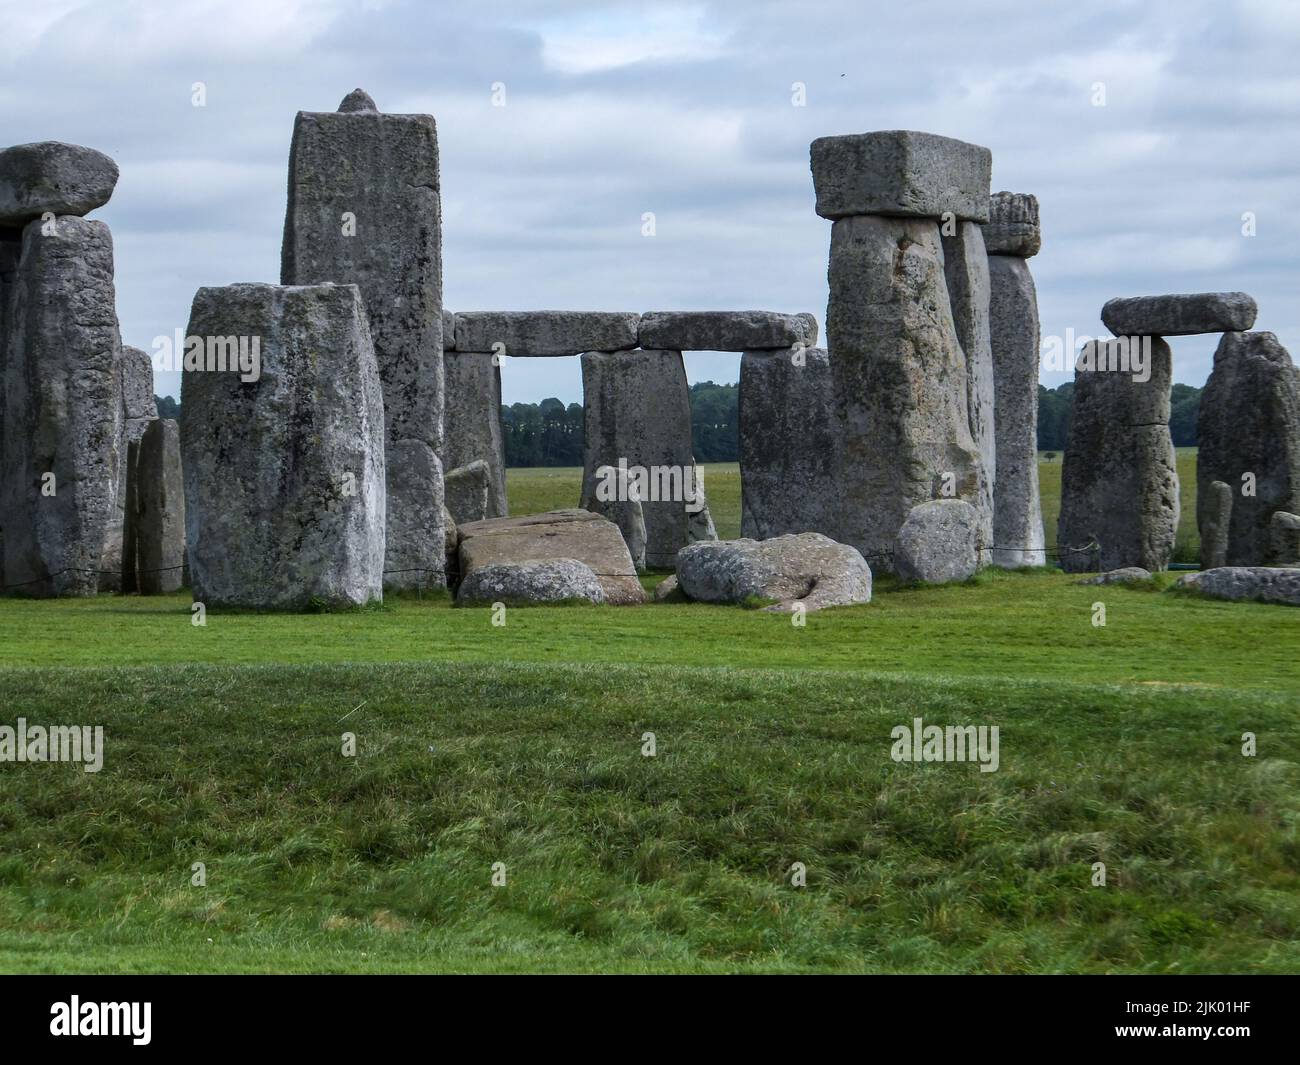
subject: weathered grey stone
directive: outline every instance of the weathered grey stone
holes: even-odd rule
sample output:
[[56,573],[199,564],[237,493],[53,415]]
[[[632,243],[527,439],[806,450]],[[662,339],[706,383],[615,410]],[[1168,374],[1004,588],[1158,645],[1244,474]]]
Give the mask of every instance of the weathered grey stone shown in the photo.
[[599,579],[589,566],[578,560],[569,558],[549,558],[541,560],[491,564],[479,567],[469,574],[461,584],[457,593],[457,605],[493,603],[500,602],[510,605],[542,604],[586,600],[594,604],[607,603],[605,591]]
[[488,463],[479,459],[449,471],[445,476],[446,499],[448,508],[457,524],[479,521],[496,516],[489,513],[491,478]]
[[690,599],[708,602],[741,603],[753,597],[779,600],[765,610],[790,613],[799,605],[808,611],[870,602],[872,583],[871,570],[858,551],[818,533],[810,532],[758,541],[746,539],[694,543],[682,549],[676,559],[676,574],[681,591]]
[[[1224,335],[1214,356],[1213,367],[1201,397],[1198,418],[1198,486],[1203,493],[1212,479],[1230,485],[1233,498],[1226,562],[1230,566],[1254,566],[1268,561],[1271,536],[1269,523],[1274,512],[1300,513],[1300,376],[1288,353],[1271,332],[1229,332]],[[1198,495],[1198,525],[1202,527],[1210,520]]]
[[680,593],[680,585],[677,577],[675,573],[669,575],[655,587],[653,595],[656,602],[663,602]]
[[[8,332],[7,318],[9,299],[13,281],[17,271],[22,249],[21,230],[2,230],[0,234],[0,474],[7,474],[8,468],[4,456],[4,419],[5,405],[4,392],[6,339]],[[0,512],[0,585],[4,585],[4,535],[5,515]],[[0,489],[0,499],[4,495]]]
[[697,497],[697,509],[687,509],[687,530],[688,542],[711,541],[718,539],[716,528],[707,502],[703,472],[693,460],[691,472],[692,482],[696,487]]
[[[967,403],[971,437],[979,452],[985,475],[981,493],[973,502],[984,514],[982,525],[989,530],[993,528],[996,462],[994,374],[990,330],[990,271],[980,226],[972,222],[959,222],[954,236],[942,238],[945,273],[957,337],[966,361]],[[987,563],[990,545],[985,541],[981,562]]]
[[[836,401],[844,413],[839,535],[878,567],[888,568],[896,536],[914,506],[949,494],[977,506],[986,493],[986,474],[970,432],[965,358],[957,339],[946,283],[938,225],[931,221],[866,216],[841,219],[832,227],[827,332]],[[979,534],[981,553],[991,541],[991,522]]]
[[123,527],[120,590],[124,593],[135,593],[139,591],[138,568],[139,487],[138,472],[139,440],[129,442],[123,467],[125,471],[125,484],[123,496]]
[[1248,600],[1300,607],[1300,568],[1290,567],[1273,568],[1267,567],[1222,567],[1185,574],[1172,586],[1177,589],[1194,591],[1211,598],[1239,601]]
[[[370,98],[358,88],[347,96],[338,112],[298,112],[289,160],[288,200],[282,253],[281,280],[284,285],[310,285],[329,282],[358,284],[364,301],[383,390],[386,443],[390,446],[409,440],[425,441],[443,460],[443,404],[441,204],[436,122],[431,115],[379,114]],[[387,512],[403,529],[414,530],[431,512],[419,477],[387,488]],[[440,511],[435,510],[428,532],[430,544],[442,537]],[[393,538],[393,549],[404,549],[410,542],[405,535]],[[389,558],[384,567],[392,572],[408,568]],[[407,498],[406,487],[420,494]]]
[[1178,479],[1169,427],[1172,364],[1170,348],[1160,337],[1143,338],[1150,346],[1147,355],[1149,377],[1112,368],[1122,364],[1124,340],[1096,341],[1085,346],[1077,361],[1070,427],[1062,468],[1062,495],[1057,540],[1062,568],[1069,572],[1106,571],[1135,565],[1155,572],[1166,569],[1174,546],[1179,517]]
[[442,318],[443,344],[444,352],[455,350],[455,313],[444,309],[442,313]]
[[[127,458],[130,445],[139,441],[150,422],[157,418],[152,362],[148,354],[138,348],[122,345],[122,429],[117,451],[122,456],[114,494],[115,502],[113,516],[107,534],[99,585],[99,591],[128,591],[123,582],[127,567],[125,529],[129,519],[127,497],[129,473]],[[129,565],[134,573],[135,562],[133,558]]]
[[1038,200],[1031,194],[1000,191],[991,195],[989,218],[982,231],[988,255],[1009,255],[1027,258],[1037,254],[1041,246],[1041,235]]
[[990,332],[994,379],[994,421],[997,458],[994,490],[993,565],[1008,568],[1046,565],[1045,544],[1038,475],[1037,432],[1039,372],[1039,316],[1034,282],[1025,259],[1008,255],[991,255],[988,262],[990,275]]
[[[195,298],[186,335],[260,337],[261,377],[245,383],[238,373],[187,369],[183,375],[181,441],[185,483],[186,535],[194,600],[213,606],[298,609],[316,605],[359,605],[382,599],[386,511],[383,395],[361,294],[355,285],[287,287],[241,283],[223,288],[200,288]],[[443,532],[428,530],[437,543]]]
[[626,467],[600,466],[595,472],[595,485],[590,499],[585,502],[585,508],[618,525],[637,571],[645,570],[646,530],[643,510],[639,494],[640,486],[628,474]]
[[459,571],[463,580],[468,579],[478,568],[499,563],[515,563],[548,559],[573,559],[583,563],[596,575],[611,605],[641,604],[646,598],[624,540],[616,525],[586,510],[567,509],[515,518],[498,518],[459,526]]
[[[489,478],[487,510],[483,517],[502,517],[508,513],[505,470],[504,442],[501,418],[501,392],[500,367],[491,353],[458,351],[446,356],[446,428],[443,455],[445,469],[457,469],[478,461],[487,463]],[[461,517],[453,506],[452,511],[458,521],[478,519]]]
[[1101,315],[1103,323],[1117,336],[1172,336],[1249,330],[1254,323],[1258,309],[1253,298],[1242,292],[1179,294],[1110,299],[1103,307]]
[[640,316],[639,346],[650,349],[725,351],[788,349],[796,345],[810,347],[816,343],[818,325],[811,314],[789,314],[753,310],[749,311],[651,312]]
[[964,580],[975,574],[979,564],[979,539],[982,519],[975,507],[960,499],[937,499],[922,503],[912,509],[898,534],[893,559],[895,572],[904,580],[931,583],[943,583]]
[[646,534],[646,566],[671,567],[680,548],[692,540],[691,517],[705,506],[703,485],[694,478],[688,384],[680,351],[638,350],[622,353],[588,352],[582,356],[585,437],[582,506],[590,510],[595,500],[596,472],[601,466],[626,467],[638,481]]
[[1272,538],[1271,560],[1274,565],[1289,566],[1300,564],[1300,515],[1277,510],[1273,515],[1270,523]]
[[835,538],[840,488],[837,458],[841,436],[834,398],[829,355],[825,349],[811,348],[799,354],[781,351],[747,352],[741,358],[738,408],[741,485],[741,536],[762,540],[777,536],[812,531]]
[[1216,568],[1226,566],[1230,534],[1233,499],[1232,488],[1227,484],[1218,480],[1209,482],[1208,491],[1198,488],[1198,529],[1200,537],[1200,557],[1202,568]]
[[122,460],[122,356],[114,302],[112,239],[106,224],[64,215],[45,233],[40,219],[25,227],[21,258],[11,286],[4,347],[4,467],[0,474],[0,510],[4,523],[5,583],[25,595],[94,595],[115,516],[118,471]]
[[589,351],[613,351],[636,348],[640,315],[628,312],[540,311],[502,311],[456,312],[456,350],[463,352],[497,352],[512,357],[574,355]]
[[1137,583],[1152,580],[1152,574],[1147,570],[1140,567],[1125,567],[1120,569],[1108,571],[1074,583],[1081,585],[1099,586],[1103,585]]
[[139,592],[148,595],[164,594],[181,589],[185,551],[185,503],[179,425],[172,419],[155,419],[148,426],[138,444],[136,505],[138,509],[137,576]]
[[46,141],[13,146],[0,151],[0,227],[19,227],[48,213],[58,216],[82,216],[109,201],[119,175],[117,164],[105,154],[87,147],[54,141]]
[[880,215],[939,219],[949,212],[958,219],[983,223],[988,220],[991,165],[991,152],[986,148],[930,133],[897,130],[818,138],[811,144],[811,166],[816,193],[816,213],[830,220],[862,215]]
[[446,532],[443,527],[444,489],[443,469],[438,457],[424,440],[407,439],[386,447],[386,500],[384,582],[385,588],[397,590],[421,590],[446,587]]

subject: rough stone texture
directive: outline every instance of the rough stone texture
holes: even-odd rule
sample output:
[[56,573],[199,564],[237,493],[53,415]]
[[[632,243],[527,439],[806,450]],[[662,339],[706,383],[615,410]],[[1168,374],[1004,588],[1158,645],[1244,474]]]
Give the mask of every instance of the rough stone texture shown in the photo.
[[[157,418],[152,362],[149,355],[140,349],[124,345],[122,349],[122,437],[117,448],[123,460],[120,464],[115,490],[114,515],[107,534],[99,585],[99,591],[136,590],[126,588],[123,582],[127,566],[125,528],[129,520],[127,501],[129,472],[127,458],[130,446],[140,440],[150,422]],[[134,571],[134,559],[130,565]]]
[[[0,233],[0,475],[8,469],[4,457],[4,421],[5,405],[4,392],[6,339],[8,330],[7,321],[7,311],[12,284],[18,268],[22,247],[21,230],[6,230]],[[0,512],[0,585],[4,585],[4,535],[5,515]],[[0,499],[4,489],[0,488]]]
[[898,534],[893,559],[896,573],[904,580],[937,583],[965,580],[974,574],[979,564],[979,538],[982,518],[971,504],[957,499],[938,499],[923,503],[913,508]]
[[584,563],[598,577],[610,605],[641,604],[646,598],[624,540],[616,525],[588,511],[577,509],[566,509],[522,517],[493,519],[460,525],[459,570],[463,580],[468,579],[478,568],[499,563],[514,563],[547,559],[573,559]]
[[699,509],[704,502],[702,483],[689,484],[694,472],[688,385],[680,351],[638,350],[624,353],[587,352],[582,357],[584,393],[584,469],[581,505],[591,510],[595,500],[595,472],[602,466],[640,467],[647,472],[649,483],[640,495],[646,533],[646,566],[671,567],[679,549],[698,535],[698,523],[694,533],[688,505]]
[[[500,368],[490,353],[458,351],[446,357],[446,428],[443,454],[444,469],[451,470],[479,461],[486,462],[489,474],[489,488],[486,517],[500,517],[508,514],[506,486],[503,430],[501,422],[501,391]],[[453,506],[452,511],[458,521],[463,520]]]
[[824,348],[803,351],[801,364],[788,352],[746,352],[741,359],[738,407],[741,490],[741,536],[761,540],[781,535],[811,531],[835,538],[840,485],[837,461],[840,439],[829,356]]
[[996,447],[996,480],[994,488],[993,565],[1008,568],[1046,565],[1046,555],[1038,473],[1037,432],[1039,369],[1039,316],[1034,282],[1026,260],[1017,256],[991,255],[988,261],[990,276],[990,332],[994,382],[994,419]]
[[[357,284],[363,297],[383,391],[387,446],[420,439],[443,459],[443,402],[441,208],[436,122],[431,115],[379,114],[370,98],[360,89],[348,94],[338,112],[299,112],[296,118],[289,163],[288,202],[282,252],[281,280],[284,285],[310,285],[328,282]],[[430,504],[418,477],[387,487],[387,511],[402,529],[413,529],[428,515]],[[435,544],[442,535],[440,511],[434,510],[428,541]],[[355,235],[345,235],[344,213],[355,217]],[[407,568],[394,558],[384,564],[391,572]],[[394,549],[405,549],[406,536],[393,538]],[[406,486],[419,494],[408,499]]]
[[[1211,480],[1223,481],[1231,487],[1233,499],[1226,563],[1230,566],[1258,566],[1269,559],[1271,534],[1269,525],[1273,512],[1300,513],[1300,375],[1286,350],[1271,332],[1228,332],[1220,342],[1201,399],[1198,418],[1198,487],[1203,493]],[[1243,495],[1243,473],[1255,474],[1255,496]],[[1198,497],[1198,525],[1203,528],[1209,518]]]
[[477,568],[461,583],[457,595],[457,605],[501,602],[510,605],[554,603],[585,599],[594,604],[607,603],[605,591],[598,578],[587,564],[572,558],[551,558],[510,563],[494,563]]
[[174,419],[157,419],[149,424],[138,444],[136,505],[137,509],[137,579],[139,591],[147,596],[177,591],[182,586],[185,551],[185,503],[179,425]]
[[1277,568],[1263,567],[1222,567],[1185,574],[1175,584],[1173,588],[1191,590],[1212,598],[1231,600],[1248,600],[1294,606],[1300,606],[1300,568],[1288,567]]
[[1027,258],[1037,254],[1041,246],[1041,235],[1038,200],[1031,194],[1000,191],[990,197],[989,222],[982,228],[986,249],[989,255],[1009,255]]
[[1079,585],[1091,585],[1095,586],[1117,584],[1123,584],[1147,581],[1152,580],[1152,574],[1147,570],[1140,567],[1127,567],[1110,571],[1076,582]]
[[1273,515],[1270,523],[1272,540],[1271,545],[1271,561],[1273,565],[1290,566],[1300,564],[1300,515],[1277,510]]
[[443,344],[444,352],[456,350],[455,339],[455,313],[444,309],[442,313],[442,322]]
[[211,608],[220,606],[295,609],[316,605],[359,605],[382,598],[385,545],[385,457],[383,395],[361,294],[355,285],[283,287],[260,284],[242,284],[198,289],[186,335],[260,337],[262,370],[258,382],[242,382],[238,373],[194,370],[183,373],[181,442],[185,484],[186,536],[194,598]]
[[637,347],[639,315],[631,312],[501,311],[457,312],[455,324],[457,351],[497,352],[496,344],[505,345],[502,354],[510,357],[576,355],[588,351],[617,351]]
[[1084,369],[1088,366],[1118,365],[1122,341],[1096,341],[1086,345],[1077,362],[1070,429],[1062,467],[1062,496],[1057,539],[1062,568],[1069,572],[1107,571],[1135,565],[1154,572],[1166,569],[1172,553],[1179,517],[1178,479],[1169,427],[1172,362],[1169,346],[1157,336],[1150,339],[1150,378],[1144,382],[1134,381],[1134,374],[1113,369]]
[[818,138],[811,145],[811,166],[816,193],[816,214],[833,221],[851,216],[876,215],[939,219],[949,212],[958,219],[983,223],[988,220],[991,167],[991,152],[986,148],[930,133],[897,130]]
[[1258,309],[1253,298],[1242,292],[1179,294],[1110,299],[1103,307],[1101,314],[1102,320],[1115,336],[1172,336],[1249,330],[1254,323]]
[[738,351],[776,349],[788,349],[795,345],[810,347],[816,343],[818,325],[811,314],[784,314],[773,312],[750,310],[751,311],[650,312],[641,316],[639,330],[639,346],[651,349],[710,351]]
[[[980,226],[971,222],[959,222],[954,236],[942,238],[945,274],[957,337],[965,357],[968,413],[971,436],[979,452],[986,478],[977,505],[984,512],[983,525],[991,530],[993,526],[996,476],[996,462],[994,374],[990,330],[990,270]],[[981,562],[989,562],[986,542]]]
[[671,597],[680,592],[680,587],[678,579],[675,573],[669,575],[655,587],[653,595],[655,602],[662,602],[666,601]]
[[806,611],[870,602],[873,574],[860,553],[819,533],[809,532],[758,541],[746,539],[694,543],[680,550],[676,562],[676,574],[681,591],[690,599],[708,602],[739,603],[753,597],[779,600],[766,611],[791,613],[799,603]]
[[384,587],[394,589],[425,589],[446,587],[446,531],[443,526],[444,500],[443,468],[432,448],[423,440],[407,439],[387,446],[385,460],[387,470],[386,499]]
[[703,472],[693,460],[692,465],[692,483],[697,486],[699,506],[696,510],[688,510],[687,533],[689,542],[718,540],[716,528],[707,501]]
[[123,527],[120,590],[124,593],[134,593],[139,591],[138,572],[138,553],[139,499],[138,468],[139,442],[135,441],[128,444],[124,465],[125,475],[125,485],[123,495]]
[[1200,557],[1202,568],[1216,568],[1226,566],[1227,562],[1233,500],[1233,493],[1230,485],[1218,480],[1209,482],[1208,491],[1198,487],[1198,528],[1200,539]]
[[[122,354],[115,310],[112,239],[106,224],[64,215],[45,236],[39,219],[26,226],[20,262],[11,282],[4,345],[4,464],[0,474],[0,518],[4,523],[4,583],[23,595],[94,595],[116,512],[116,490],[122,454]],[[55,495],[42,495],[43,474],[54,473]]]
[[613,522],[619,527],[636,569],[641,572],[645,569],[646,531],[643,509],[636,482],[629,477],[626,469],[610,466],[601,466],[595,472],[595,487],[584,507]]
[[54,141],[47,141],[13,146],[0,151],[0,227],[20,227],[48,212],[56,216],[82,216],[108,202],[115,187],[119,174],[118,166],[110,157],[91,148]]
[[[857,548],[875,566],[888,568],[897,533],[915,505],[950,493],[978,507],[986,492],[986,474],[970,432],[965,358],[957,339],[946,283],[938,225],[932,221],[856,216],[835,222],[831,238],[827,335],[836,402],[844,412],[839,538]],[[980,533],[981,552],[992,540],[991,522]]]
[[479,459],[445,473],[445,495],[447,507],[457,524],[479,521],[499,515],[489,514],[489,503],[491,479],[488,463]]

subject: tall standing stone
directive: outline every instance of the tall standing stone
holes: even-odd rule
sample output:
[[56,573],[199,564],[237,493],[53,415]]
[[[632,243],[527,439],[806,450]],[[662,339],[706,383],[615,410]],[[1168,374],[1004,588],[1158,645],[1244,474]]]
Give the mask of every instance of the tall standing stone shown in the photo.
[[[1095,341],[1085,346],[1077,361],[1071,420],[1063,464],[1061,507],[1058,526],[1058,546],[1062,568],[1069,572],[1108,571],[1136,565],[1152,572],[1167,568],[1174,546],[1179,517],[1179,486],[1169,425],[1172,364],[1170,348],[1160,337]],[[1123,355],[1125,343],[1150,344],[1148,374],[1132,372],[1132,359]]]
[[[443,339],[440,182],[436,126],[433,116],[380,114],[369,96],[358,89],[347,96],[336,113],[298,112],[290,155],[288,201],[280,277],[283,284],[356,283],[363,295],[382,383],[388,446],[422,440],[442,459],[443,437]],[[389,579],[390,586],[414,588],[426,582],[419,574],[442,569],[444,535],[440,507],[432,507],[421,476],[400,477],[399,463],[391,467],[389,513],[406,532],[392,541],[404,557],[388,559]],[[434,515],[423,539],[412,541],[413,529]]]
[[499,363],[490,352],[455,351],[446,353],[444,471],[450,471],[481,460],[487,464],[489,478],[488,511],[485,515],[453,515],[458,522],[507,516],[504,445],[501,418],[501,387]]
[[1215,354],[1212,371],[1202,393],[1198,418],[1198,525],[1203,530],[1213,522],[1213,513],[1203,501],[1211,481],[1224,481],[1233,492],[1225,565],[1232,566],[1265,565],[1272,556],[1270,522],[1275,512],[1300,513],[1300,374],[1287,351],[1270,331],[1225,332]]
[[[7,312],[13,281],[17,271],[22,249],[21,230],[0,230],[0,473],[8,469],[4,456],[4,423],[5,409],[4,388],[6,359],[7,325]],[[0,512],[0,585],[4,584],[4,528],[7,518]]]
[[990,333],[994,380],[994,426],[997,454],[994,493],[993,564],[1007,568],[1046,565],[1046,556],[1038,474],[1037,439],[1040,327],[1035,285],[1027,260],[1040,249],[1039,210],[1035,196],[1001,191],[990,198],[990,220],[984,231],[990,279]]
[[106,540],[99,586],[100,591],[120,590],[133,591],[124,584],[127,568],[134,570],[134,558],[128,567],[126,540],[126,527],[131,521],[127,499],[131,472],[130,447],[141,439],[149,423],[157,418],[152,361],[147,353],[137,348],[124,345],[122,361],[122,426],[119,453],[122,457],[116,482],[114,514]]
[[185,552],[185,508],[179,425],[173,419],[156,419],[149,423],[138,444],[135,502],[137,509],[137,582],[141,594],[158,595],[176,591],[182,587]]
[[4,466],[0,473],[0,509],[5,521],[4,582],[23,595],[95,595],[104,548],[113,519],[122,435],[122,354],[114,302],[112,238],[106,224],[63,215],[48,224],[38,218],[24,228],[21,258],[11,283],[4,356]]
[[1203,568],[1219,568],[1227,565],[1227,560],[1233,499],[1232,487],[1218,480],[1209,483],[1208,492],[1198,486],[1198,529],[1200,540],[1200,559]]
[[359,605],[382,598],[385,545],[385,460],[383,395],[363,303],[356,285],[296,287],[242,284],[197,291],[186,335],[247,338],[260,343],[261,377],[244,381],[239,373],[188,368],[183,374],[181,447],[185,488],[186,538],[194,600],[212,606],[291,609]]

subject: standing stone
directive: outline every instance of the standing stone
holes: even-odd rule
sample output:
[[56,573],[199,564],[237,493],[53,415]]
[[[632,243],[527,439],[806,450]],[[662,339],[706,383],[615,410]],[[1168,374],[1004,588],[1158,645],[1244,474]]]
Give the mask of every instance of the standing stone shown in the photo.
[[445,355],[446,366],[444,469],[450,471],[480,461],[486,463],[488,474],[488,491],[487,512],[482,515],[468,514],[463,516],[450,507],[457,522],[507,516],[508,511],[505,474],[504,442],[501,419],[501,385],[499,364],[491,353],[457,351]]
[[[1300,376],[1288,353],[1271,332],[1226,332],[1215,353],[1213,367],[1202,394],[1198,418],[1198,487],[1203,491],[1213,479],[1230,485],[1233,497],[1226,561],[1227,566],[1257,566],[1270,558],[1271,544],[1270,520],[1277,510],[1300,514]],[[1203,529],[1210,516],[1198,502],[1198,525]]]
[[138,453],[136,476],[138,586],[141,594],[152,595],[171,593],[182,587],[185,550],[185,503],[178,421],[170,419],[156,419],[150,423],[136,446]]
[[989,529],[993,527],[996,474],[995,405],[995,385],[990,330],[990,268],[980,225],[973,222],[959,222],[954,236],[942,237],[945,274],[958,341],[965,357],[968,413],[971,436],[979,452],[985,475],[984,489],[978,500],[978,508],[986,513],[982,523]]
[[748,351],[741,358],[738,407],[741,490],[741,537],[759,540],[811,531],[835,539],[840,487],[837,459],[840,437],[828,351],[815,348],[797,354],[786,351]]
[[[152,361],[147,353],[138,348],[124,345],[122,349],[122,435],[119,445],[119,454],[123,457],[115,487],[114,515],[107,536],[99,585],[99,591],[133,590],[125,587],[124,581],[127,568],[125,529],[130,520],[127,498],[131,469],[129,458],[131,445],[139,441],[151,421],[157,418]],[[134,571],[136,561],[132,558],[130,568]]]
[[1270,523],[1271,535],[1271,564],[1279,566],[1293,566],[1300,565],[1300,515],[1277,510],[1273,515]]
[[[345,98],[337,113],[298,112],[290,156],[288,199],[280,278],[283,284],[356,283],[364,299],[383,389],[388,446],[408,440],[424,441],[441,457],[443,444],[442,266],[439,167],[436,127],[433,116],[381,114],[367,94],[356,89]],[[411,572],[389,574],[395,587],[417,587],[423,582],[419,574],[441,566],[444,533],[438,508],[417,550],[410,537],[431,507],[418,472],[390,486],[389,513],[405,530],[392,544],[403,552],[403,565],[390,558],[384,568]],[[390,475],[400,475],[398,464],[389,464]]]
[[1161,338],[1142,338],[1149,346],[1149,380],[1118,367],[1133,365],[1124,354],[1125,340],[1095,341],[1085,346],[1077,361],[1071,421],[1063,463],[1058,543],[1062,568],[1069,572],[1108,571],[1136,565],[1153,572],[1166,569],[1173,550],[1179,517],[1179,490],[1174,451],[1169,429],[1172,364],[1170,348]]
[[[4,389],[6,358],[6,339],[8,334],[7,311],[13,283],[21,255],[22,243],[20,230],[2,230],[0,234],[0,475],[8,470],[4,456],[4,420],[5,408]],[[6,516],[0,512],[0,585],[4,585],[4,527],[7,521]]]
[[989,255],[991,340],[994,374],[994,417],[997,457],[997,473],[994,497],[993,564],[1007,568],[1046,565],[1037,460],[1037,428],[1039,373],[1039,320],[1035,286],[1027,261],[1018,255]]
[[637,571],[644,571],[646,564],[646,527],[638,485],[628,476],[627,469],[601,465],[595,472],[595,488],[584,507],[618,526]]
[[298,609],[314,606],[360,605],[382,598],[385,545],[385,456],[383,396],[365,311],[355,285],[288,287],[241,283],[223,288],[201,288],[194,299],[187,336],[252,338],[260,340],[261,377],[245,383],[238,373],[187,369],[183,376],[181,446],[185,487],[186,537],[194,599],[209,606]]
[[987,497],[986,474],[970,430],[966,361],[957,338],[944,272],[944,258],[936,221],[860,216],[843,218],[833,225],[830,254],[827,336],[836,401],[844,413],[839,539],[857,548],[871,564],[889,568],[896,536],[914,506],[929,500],[946,497],[965,499],[982,514],[978,543],[981,556],[991,542],[991,519],[979,503]]
[[691,517],[705,506],[702,486],[695,483],[688,387],[683,359],[679,350],[637,350],[621,352],[586,352],[582,357],[585,427],[582,508],[594,510],[596,471],[603,466],[627,468],[645,479],[640,494],[646,532],[645,565],[653,568],[672,567],[678,550],[691,541]]
[[122,429],[122,355],[115,309],[112,238],[107,225],[67,215],[48,227],[38,219],[24,229],[21,259],[14,275],[7,314],[4,364],[4,466],[0,473],[0,510],[5,522],[5,583],[26,595],[92,595],[96,592],[104,548],[114,515]]
[[1207,569],[1227,566],[1227,559],[1233,498],[1231,486],[1221,481],[1211,481],[1204,498],[1198,498],[1198,529],[1200,537],[1200,555],[1202,567]]
[[456,524],[485,520],[488,516],[491,479],[488,464],[482,460],[477,460],[444,472],[445,493],[444,501]]
[[893,560],[896,573],[902,580],[929,583],[944,583],[969,579],[979,566],[978,539],[981,522],[978,510],[964,501],[955,499],[937,499],[920,504],[912,510],[898,535]]
[[[385,462],[387,469],[384,587],[403,589],[428,589],[446,587],[446,533],[443,514],[445,485],[441,463],[430,445],[423,440],[408,439],[386,446]],[[437,530],[440,540],[430,542],[430,530]]]
[[125,462],[125,489],[123,495],[123,516],[122,561],[120,589],[125,595],[140,591],[138,573],[139,529],[139,485],[138,474],[139,440],[128,443]]

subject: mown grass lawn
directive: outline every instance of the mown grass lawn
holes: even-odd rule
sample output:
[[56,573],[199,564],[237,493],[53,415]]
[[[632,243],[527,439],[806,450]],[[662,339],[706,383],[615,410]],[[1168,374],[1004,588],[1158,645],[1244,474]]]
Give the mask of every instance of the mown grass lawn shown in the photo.
[[[186,596],[0,602],[0,723],[104,725],[107,750],[98,775],[67,764],[0,764],[0,967],[6,971],[448,971],[1300,972],[1300,610],[1189,599],[1161,588],[1080,587],[1062,573],[985,573],[963,586],[909,590],[882,579],[871,605],[810,615],[804,628],[760,611],[692,604],[508,610],[504,627],[437,597],[391,599],[379,610],[313,615],[216,614],[193,627]],[[919,717],[927,724],[999,726],[1000,767],[891,761],[891,729]],[[1106,626],[1092,625],[1095,602],[1106,604]],[[356,756],[343,756],[343,733],[356,736]],[[1242,756],[1243,733],[1255,735],[1255,756]],[[806,868],[806,887],[790,883],[796,862]],[[533,510],[576,503],[553,494]],[[1105,863],[1106,886],[1092,886],[1096,862]],[[190,884],[201,861],[207,885]]]

